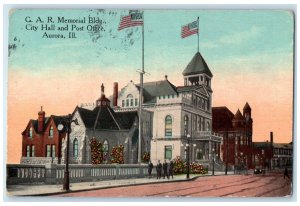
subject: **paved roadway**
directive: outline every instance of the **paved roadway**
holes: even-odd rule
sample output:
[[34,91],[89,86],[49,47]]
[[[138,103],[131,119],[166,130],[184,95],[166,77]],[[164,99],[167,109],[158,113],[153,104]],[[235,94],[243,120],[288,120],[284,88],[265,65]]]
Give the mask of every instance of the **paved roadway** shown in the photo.
[[68,193],[57,195],[63,197],[276,197],[291,196],[291,180],[283,178],[283,173],[272,173],[274,174],[262,175],[239,175],[217,176],[200,177],[192,181],[161,183],[132,186],[125,186],[107,189],[101,189],[89,191]]

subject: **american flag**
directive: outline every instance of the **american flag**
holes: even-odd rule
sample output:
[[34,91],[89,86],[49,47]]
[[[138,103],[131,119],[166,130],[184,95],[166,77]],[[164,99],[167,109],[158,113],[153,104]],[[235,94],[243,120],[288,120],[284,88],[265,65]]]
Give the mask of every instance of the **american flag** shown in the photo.
[[130,27],[143,25],[143,13],[138,11],[131,11],[130,10],[129,15],[125,16],[122,17],[119,25],[118,30],[122,30],[122,29]]
[[193,22],[186,25],[182,26],[181,34],[181,38],[185,38],[191,35],[199,33],[198,32],[198,22],[197,20]]

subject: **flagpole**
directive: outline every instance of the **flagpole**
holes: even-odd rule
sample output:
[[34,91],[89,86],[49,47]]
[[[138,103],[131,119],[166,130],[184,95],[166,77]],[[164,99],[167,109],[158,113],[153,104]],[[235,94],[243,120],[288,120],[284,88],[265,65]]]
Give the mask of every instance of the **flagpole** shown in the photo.
[[140,98],[139,105],[139,133],[138,150],[138,164],[141,164],[141,149],[142,131],[142,111],[143,93],[143,83],[144,65],[144,14],[143,12],[143,17],[142,34],[142,69],[140,73],[140,95],[139,100]]
[[197,50],[199,53],[199,15],[197,19],[198,23],[198,33],[197,31],[198,42],[197,47],[198,45],[198,50]]

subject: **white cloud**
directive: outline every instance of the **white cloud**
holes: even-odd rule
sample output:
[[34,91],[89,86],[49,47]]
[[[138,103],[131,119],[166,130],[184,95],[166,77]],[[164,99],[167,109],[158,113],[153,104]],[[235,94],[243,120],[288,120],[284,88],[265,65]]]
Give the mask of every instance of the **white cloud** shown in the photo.
[[245,31],[235,32],[231,34],[225,35],[221,37],[217,40],[215,41],[205,42],[201,43],[201,46],[205,48],[216,48],[220,46],[229,44],[232,45],[232,44],[239,45],[253,38],[258,36],[261,33],[262,29],[261,27],[253,26],[252,26],[250,30]]

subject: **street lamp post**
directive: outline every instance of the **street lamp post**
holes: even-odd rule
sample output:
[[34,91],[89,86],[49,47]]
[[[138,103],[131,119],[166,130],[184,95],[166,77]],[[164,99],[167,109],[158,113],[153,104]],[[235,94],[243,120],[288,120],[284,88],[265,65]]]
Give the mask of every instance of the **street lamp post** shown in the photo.
[[212,175],[214,175],[214,170],[215,158],[214,160],[215,156],[215,149],[213,148],[212,150],[213,154],[212,161],[213,159],[213,163],[212,167],[213,165],[212,170]]
[[187,171],[186,178],[189,179],[190,178],[189,174],[190,176],[190,162],[189,158],[190,154],[189,155],[190,151],[189,152],[190,148],[190,142],[189,144],[190,138],[190,134],[187,134],[187,146],[186,144],[187,148]]
[[71,119],[72,117],[70,113],[67,118],[63,119],[61,123],[58,125],[58,129],[60,132],[63,131],[64,127],[67,134],[67,143],[66,141],[67,146],[66,163],[66,165],[64,175],[63,190],[67,190],[66,191],[70,190],[69,172],[69,139],[71,131],[71,123],[73,122],[77,125],[79,125],[77,119],[73,120]]

